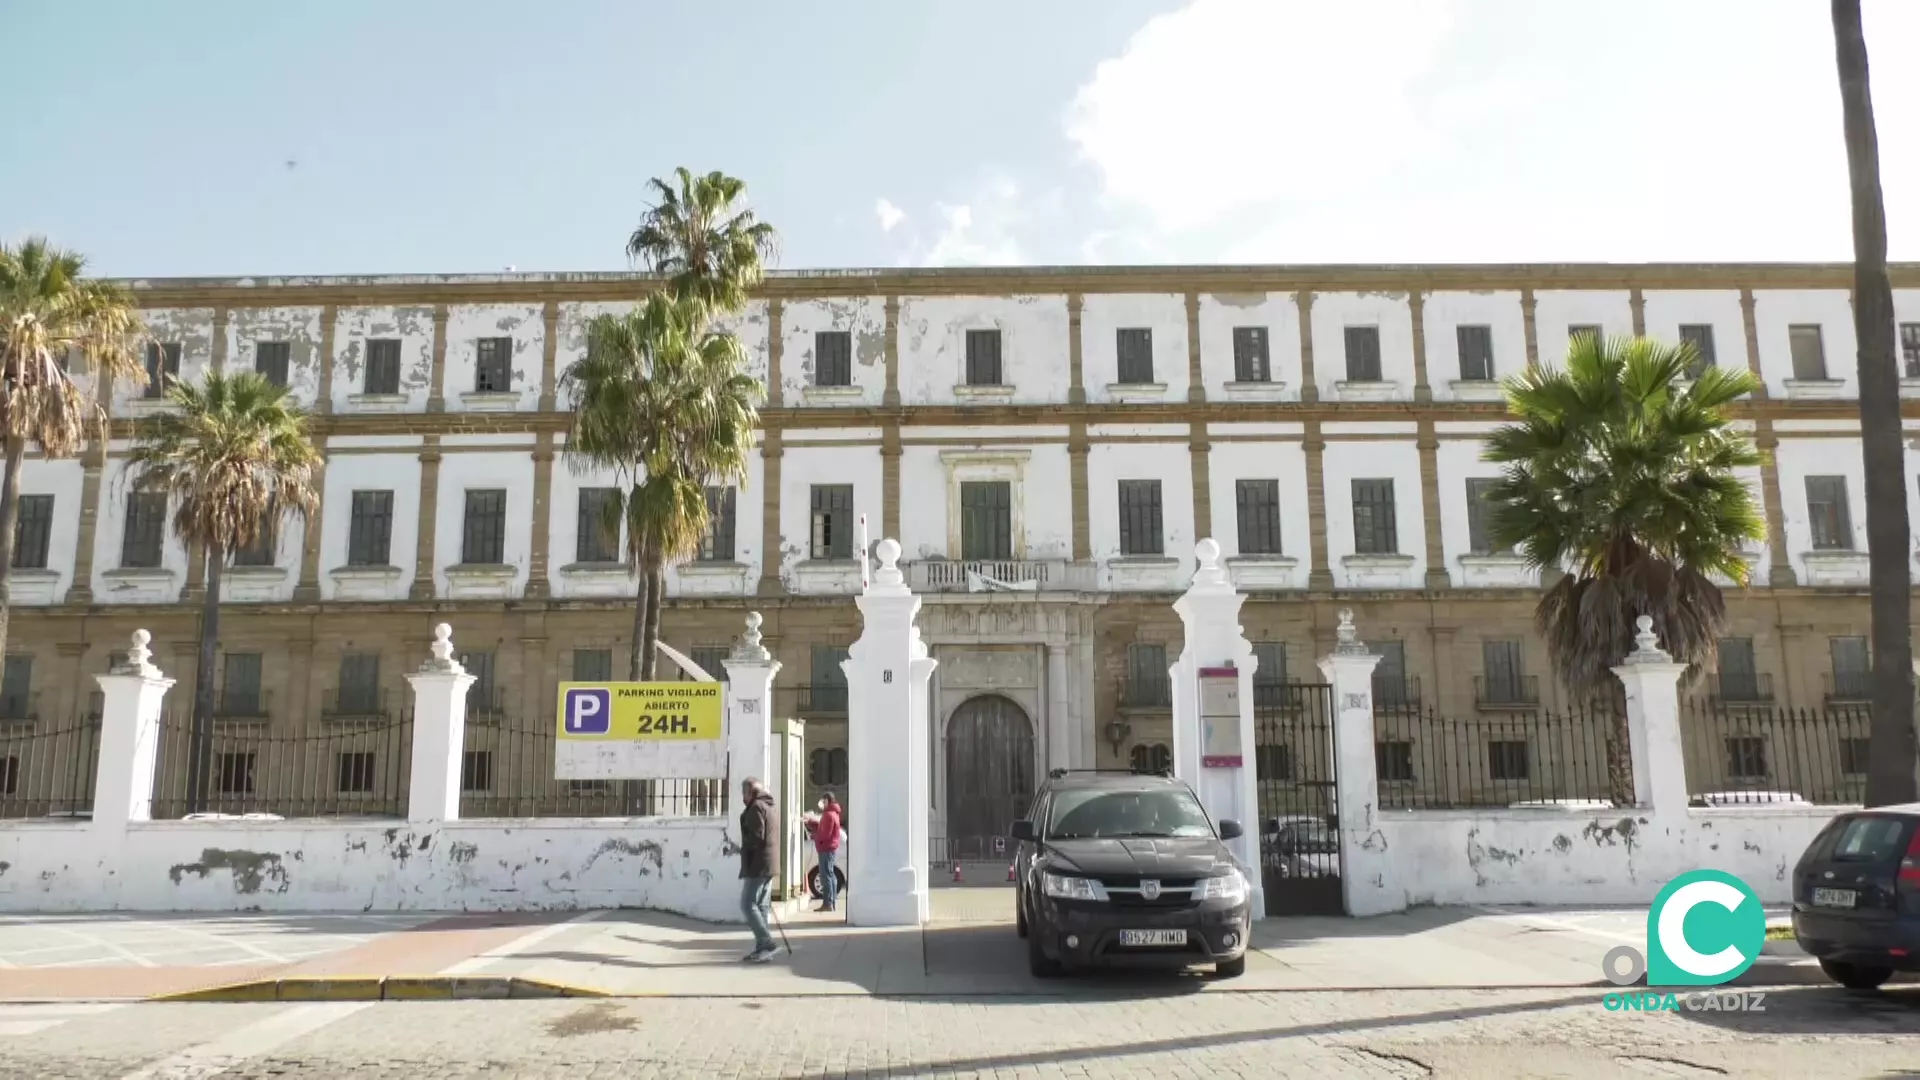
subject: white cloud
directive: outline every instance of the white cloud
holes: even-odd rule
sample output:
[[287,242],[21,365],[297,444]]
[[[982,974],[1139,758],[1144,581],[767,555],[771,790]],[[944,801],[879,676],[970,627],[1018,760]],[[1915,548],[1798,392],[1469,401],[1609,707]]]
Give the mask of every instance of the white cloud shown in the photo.
[[[1027,251],[1018,238],[1033,224],[1059,212],[1063,196],[1057,188],[1033,198],[1007,175],[990,172],[983,178],[961,188],[965,193],[964,201],[935,202],[932,216],[939,221],[938,231],[927,237],[909,223],[903,230],[905,245],[901,260],[904,265],[945,266],[992,266],[1019,265],[1028,261]],[[908,214],[895,208],[900,221],[907,221]]]
[[[1626,0],[1578,7],[1521,0],[1198,0],[1151,22],[1080,88],[1064,129],[1099,179],[1102,200],[1135,248],[1163,250],[1173,259],[1257,261],[1397,261],[1773,259],[1851,258],[1848,193],[1828,6],[1797,0]],[[1892,249],[1896,257],[1920,257],[1920,67],[1900,63],[1908,43],[1920,39],[1920,5],[1909,0],[1867,0],[1866,16]]]
[[876,201],[875,212],[880,227],[883,232],[890,232],[906,218],[906,213],[883,196]]
[[1008,222],[990,220],[984,226],[976,223],[972,206],[942,204],[936,207],[945,226],[921,257],[921,264],[928,266],[993,266],[1016,265],[1024,261],[1019,245],[1007,230]]

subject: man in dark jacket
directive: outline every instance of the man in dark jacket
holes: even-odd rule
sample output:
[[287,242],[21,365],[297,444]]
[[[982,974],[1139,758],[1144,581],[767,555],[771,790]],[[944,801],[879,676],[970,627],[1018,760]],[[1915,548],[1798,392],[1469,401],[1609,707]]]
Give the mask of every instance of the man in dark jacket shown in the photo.
[[778,815],[772,795],[758,779],[750,777],[741,783],[744,806],[740,816],[741,910],[755,938],[755,948],[744,960],[751,963],[765,963],[777,952],[769,927],[771,885],[778,843]]

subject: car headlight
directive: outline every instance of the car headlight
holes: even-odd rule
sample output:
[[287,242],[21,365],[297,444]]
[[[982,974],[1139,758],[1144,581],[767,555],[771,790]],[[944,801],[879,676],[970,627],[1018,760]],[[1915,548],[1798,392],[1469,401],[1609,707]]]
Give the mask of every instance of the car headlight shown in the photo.
[[1108,896],[1104,886],[1097,880],[1081,877],[1072,877],[1048,873],[1043,875],[1043,890],[1048,897],[1061,899],[1091,901],[1107,901]]
[[1197,900],[1211,900],[1244,901],[1248,895],[1248,882],[1241,872],[1235,870],[1225,875],[1201,879]]

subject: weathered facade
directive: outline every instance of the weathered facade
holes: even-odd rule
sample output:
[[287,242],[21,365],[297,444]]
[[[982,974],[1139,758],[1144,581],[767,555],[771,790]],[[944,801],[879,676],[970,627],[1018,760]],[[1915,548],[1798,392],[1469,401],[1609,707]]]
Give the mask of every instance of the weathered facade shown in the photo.
[[[1590,331],[1695,340],[1716,364],[1749,368],[1765,385],[1739,411],[1771,458],[1748,478],[1763,503],[1770,539],[1752,553],[1755,587],[1732,597],[1734,647],[1708,693],[1810,703],[1863,690],[1866,560],[1848,267],[1753,266],[1307,267],[809,272],[775,275],[734,326],[768,388],[760,450],[744,486],[716,496],[722,524],[706,557],[670,572],[664,638],[707,664],[754,608],[780,661],[781,708],[808,718],[816,786],[844,784],[844,692],[837,661],[858,632],[855,517],[902,543],[935,657],[935,819],[948,806],[949,760],[982,760],[981,740],[1031,749],[1034,768],[1119,764],[1167,744],[1166,664],[1180,649],[1171,601],[1192,574],[1194,541],[1212,535],[1227,553],[1266,678],[1313,678],[1342,606],[1354,608],[1399,692],[1445,713],[1564,705],[1530,621],[1539,583],[1517,559],[1488,550],[1471,489],[1496,471],[1479,460],[1479,441],[1501,418],[1497,379],[1559,358],[1570,335]],[[455,624],[487,714],[547,727],[558,680],[624,676],[634,580],[593,524],[593,492],[613,479],[568,460],[563,373],[583,352],[586,321],[630,306],[649,284],[633,274],[149,281],[132,283],[158,343],[152,363],[187,380],[214,369],[268,371],[308,406],[328,465],[321,513],[227,576],[221,711],[232,722],[296,731],[387,708],[439,620]],[[187,701],[203,574],[127,488],[120,439],[80,460],[29,462],[4,707],[9,717],[79,718],[114,645],[142,626]],[[1920,394],[1920,265],[1894,267],[1907,391]],[[112,414],[132,422],[165,403],[122,389]],[[935,828],[985,836],[987,820]]]

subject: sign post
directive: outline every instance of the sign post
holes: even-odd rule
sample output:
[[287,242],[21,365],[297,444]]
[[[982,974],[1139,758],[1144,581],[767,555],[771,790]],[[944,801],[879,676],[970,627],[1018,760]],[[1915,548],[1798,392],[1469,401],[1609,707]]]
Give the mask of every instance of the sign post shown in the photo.
[[587,683],[560,683],[557,717],[555,768],[556,779],[711,779],[725,774],[723,684],[715,682]]
[[1228,667],[1205,667],[1199,670],[1200,714],[1202,729],[1201,764],[1203,768],[1244,768],[1244,749],[1241,736],[1240,683],[1238,668]]

